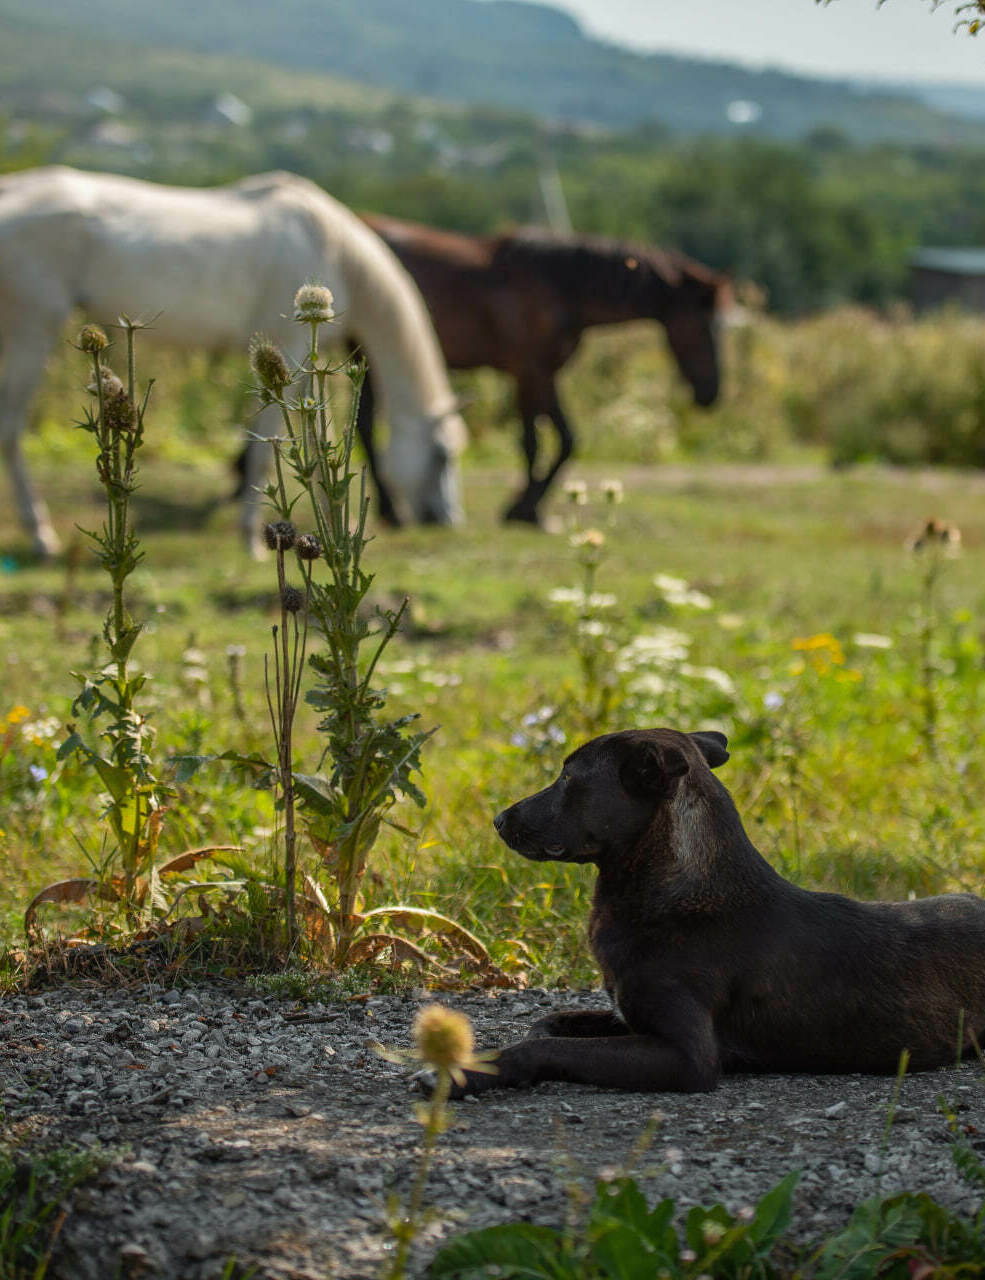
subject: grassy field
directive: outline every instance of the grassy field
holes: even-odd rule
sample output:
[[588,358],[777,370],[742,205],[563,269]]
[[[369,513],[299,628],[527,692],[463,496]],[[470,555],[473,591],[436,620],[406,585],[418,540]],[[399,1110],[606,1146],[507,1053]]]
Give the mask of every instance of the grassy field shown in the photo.
[[[384,833],[364,889],[367,906],[399,901],[440,908],[476,932],[499,962],[538,983],[593,981],[584,935],[591,869],[524,862],[497,842],[490,816],[551,777],[565,752],[593,729],[661,723],[683,728],[720,727],[734,751],[722,772],[755,841],[784,873],[804,884],[869,896],[920,895],[960,887],[981,891],[985,877],[985,820],[979,800],[985,767],[982,738],[985,476],[960,471],[830,470],[790,440],[767,463],[731,461],[726,447],[698,461],[659,463],[624,438],[627,461],[615,462],[619,431],[600,435],[590,383],[609,377],[616,350],[606,337],[568,379],[588,447],[569,475],[588,486],[585,506],[556,495],[550,534],[499,525],[498,512],[517,481],[512,435],[491,430],[506,401],[496,380],[475,381],[484,427],[464,466],[468,524],[463,530],[378,531],[367,553],[376,598],[386,604],[410,596],[409,623],[384,660],[391,704],[438,728],[424,752],[426,808],[396,815],[420,834]],[[148,623],[133,658],[152,677],[143,696],[156,724],[155,756],[270,748],[262,675],[276,599],[272,565],[252,563],[239,546],[226,459],[237,443],[231,428],[218,429],[212,450],[179,426],[187,419],[221,423],[244,379],[239,365],[181,365],[147,361],[164,390],[151,414],[136,514],[146,556],[133,578],[136,614]],[[60,564],[32,566],[8,503],[0,511],[0,942],[17,943],[29,897],[58,877],[90,874],[103,848],[99,787],[77,761],[55,761],[77,685],[70,672],[90,669],[109,592],[74,526],[97,527],[102,509],[86,437],[65,425],[79,413],[81,375],[67,358],[53,374],[29,452],[69,552]],[[176,789],[162,829],[161,857],[214,841],[240,844],[257,868],[269,861],[276,818],[269,797],[217,764]],[[583,584],[583,553],[571,536],[591,527],[605,535],[594,590],[605,597],[579,612],[569,593]],[[954,558],[906,548],[907,539],[932,515],[960,527],[964,550]],[[618,410],[637,433],[650,395],[648,349]],[[313,773],[319,762],[313,712],[301,710],[298,767]],[[592,709],[598,683],[611,682],[611,708],[602,724]],[[608,504],[598,485],[611,477],[622,482],[625,501]],[[595,687],[585,688],[584,662],[596,662]],[[305,867],[318,875],[315,856],[305,848]],[[672,393],[661,412],[677,413]]]

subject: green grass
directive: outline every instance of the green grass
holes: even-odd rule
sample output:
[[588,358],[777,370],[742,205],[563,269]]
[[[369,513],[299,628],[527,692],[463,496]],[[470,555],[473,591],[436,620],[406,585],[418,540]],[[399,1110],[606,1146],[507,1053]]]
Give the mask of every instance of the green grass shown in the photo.
[[69,1146],[36,1150],[15,1140],[8,1145],[0,1114],[0,1274],[7,1280],[42,1280],[47,1273],[51,1251],[67,1211],[61,1208],[74,1189],[100,1171],[109,1160],[109,1153],[97,1148],[90,1150]]
[[[550,514],[560,533],[499,526],[498,513],[519,479],[510,435],[488,429],[466,459],[465,484],[469,522],[463,530],[379,530],[366,555],[381,602],[411,596],[410,625],[386,655],[392,704],[439,728],[425,752],[426,813],[407,805],[398,819],[420,829],[417,839],[386,831],[366,883],[366,906],[400,900],[448,912],[477,933],[503,964],[525,967],[534,982],[593,981],[583,930],[592,876],[588,868],[522,862],[496,839],[490,818],[502,806],[542,785],[581,732],[583,695],[571,623],[547,593],[581,582],[568,534],[577,517],[608,532],[597,587],[618,597],[611,621],[621,642],[669,625],[690,636],[689,665],[728,673],[732,694],[671,667],[659,696],[635,696],[614,713],[611,728],[659,722],[685,728],[716,725],[728,732],[734,756],[722,773],[756,842],[781,870],[804,884],[878,897],[983,888],[985,822],[978,800],[985,770],[981,733],[985,583],[979,565],[985,530],[982,476],[969,472],[827,471],[789,445],[798,465],[745,466],[712,458],[685,466],[615,462],[589,429],[585,459],[570,470],[590,483],[593,505],[576,509],[559,494]],[[237,447],[222,392],[205,381],[205,368],[164,361],[149,368],[169,390],[151,410],[136,516],[147,557],[132,578],[138,616],[149,621],[133,655],[152,678],[142,698],[153,707],[158,756],[268,747],[262,675],[275,604],[273,567],[249,562],[239,544],[225,457]],[[0,511],[0,791],[0,941],[20,938],[24,905],[43,885],[60,877],[89,874],[102,845],[97,787],[76,761],[56,765],[55,752],[76,686],[69,672],[86,669],[108,600],[89,550],[51,566],[33,565],[7,504]],[[161,856],[211,842],[240,843],[258,869],[269,863],[275,817],[268,797],[216,765],[177,789],[163,829]],[[96,480],[82,434],[60,425],[76,415],[82,378],[62,364],[45,392],[41,431],[29,441],[32,464],[66,543],[101,520]],[[965,552],[944,565],[935,645],[938,751],[931,754],[921,733],[923,692],[918,643],[922,565],[903,542],[929,514],[955,522],[963,531]],[[672,607],[652,583],[656,573],[677,575],[712,597],[709,611]],[[845,660],[820,669],[792,642],[823,632],[837,638]],[[298,723],[298,767],[313,772],[318,762],[314,718],[304,707]],[[522,722],[545,706],[566,736],[565,746],[545,742],[543,727]],[[229,646],[243,646],[240,718],[229,679]],[[610,475],[624,481],[626,502],[605,508],[596,485]],[[569,377],[577,414],[589,422],[584,365]],[[180,424],[195,416],[218,425],[212,448]],[[889,649],[862,647],[852,639],[861,632],[889,637]],[[240,366],[218,371],[226,390],[242,386]]]

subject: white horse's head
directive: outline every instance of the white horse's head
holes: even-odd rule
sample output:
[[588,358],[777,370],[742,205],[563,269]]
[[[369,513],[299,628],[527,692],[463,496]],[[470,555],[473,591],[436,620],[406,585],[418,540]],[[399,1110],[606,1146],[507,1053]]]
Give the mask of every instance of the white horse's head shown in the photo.
[[455,406],[428,417],[406,417],[391,424],[390,441],[381,463],[381,471],[397,505],[405,508],[400,514],[420,523],[459,524],[463,522],[458,456],[463,450],[467,437],[465,425]]

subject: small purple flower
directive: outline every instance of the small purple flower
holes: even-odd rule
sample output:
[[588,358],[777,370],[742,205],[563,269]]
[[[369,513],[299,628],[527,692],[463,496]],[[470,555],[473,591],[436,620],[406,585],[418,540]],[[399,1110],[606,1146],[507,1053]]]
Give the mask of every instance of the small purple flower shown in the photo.
[[33,764],[29,766],[29,771],[34,781],[39,783],[48,778],[48,770],[43,766]]
[[779,691],[771,690],[764,695],[763,702],[765,707],[769,710],[774,711],[780,709],[784,704],[784,697]]

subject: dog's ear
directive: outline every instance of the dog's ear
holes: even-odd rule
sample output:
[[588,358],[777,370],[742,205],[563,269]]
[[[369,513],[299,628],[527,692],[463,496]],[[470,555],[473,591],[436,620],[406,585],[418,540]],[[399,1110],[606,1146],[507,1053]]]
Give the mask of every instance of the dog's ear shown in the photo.
[[631,794],[653,796],[666,791],[670,782],[688,772],[689,764],[683,753],[674,747],[660,747],[655,742],[635,742],[626,750],[619,769],[619,779],[624,790]]
[[715,768],[723,764],[731,757],[727,749],[727,739],[725,735],[717,731],[711,730],[693,732],[689,735],[701,751],[709,766]]

